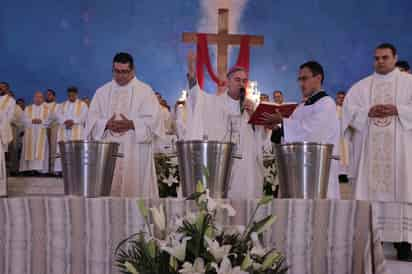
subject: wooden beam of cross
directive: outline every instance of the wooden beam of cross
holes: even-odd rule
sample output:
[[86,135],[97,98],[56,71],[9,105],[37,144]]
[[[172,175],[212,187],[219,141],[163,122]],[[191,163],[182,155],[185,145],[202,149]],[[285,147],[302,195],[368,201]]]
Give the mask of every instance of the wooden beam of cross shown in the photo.
[[[207,33],[207,38],[208,44],[217,45],[217,60],[218,74],[220,79],[224,79],[228,70],[228,47],[234,45],[240,45],[241,41],[242,35],[233,34],[229,34],[229,9],[218,9],[218,34]],[[197,42],[197,33],[191,32],[183,32],[183,42],[186,43],[192,43],[192,44]],[[250,35],[250,46],[262,46],[264,43],[264,37],[260,36]]]

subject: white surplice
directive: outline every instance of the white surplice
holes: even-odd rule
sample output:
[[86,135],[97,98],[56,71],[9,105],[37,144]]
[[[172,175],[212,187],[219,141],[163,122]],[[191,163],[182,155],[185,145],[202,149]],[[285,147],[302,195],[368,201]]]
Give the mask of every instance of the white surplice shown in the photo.
[[54,101],[55,102],[50,102],[46,103],[49,109],[50,114],[49,119],[50,122],[48,130],[49,152],[50,157],[49,162],[49,172],[54,172],[56,158],[55,158],[57,151],[57,134],[59,125],[58,125],[57,121],[56,112],[59,106],[59,104],[58,104]]
[[0,96],[0,196],[3,196],[7,195],[7,187],[6,183],[7,177],[5,156],[5,152],[7,152],[8,145],[12,141],[13,135],[11,126],[11,122],[13,118],[16,105],[15,100],[11,96],[7,95]]
[[[59,153],[60,150],[58,146],[58,142],[65,141],[83,140],[85,139],[84,135],[86,118],[87,118],[88,108],[86,104],[81,100],[77,99],[74,103],[68,100],[58,106],[55,115],[58,124],[57,137],[57,146],[56,151]],[[54,166],[54,171],[58,172],[62,171],[61,159],[56,159]],[[73,120],[74,124],[71,129],[67,129],[64,122],[68,120]]]
[[[412,160],[412,76],[397,69],[386,75],[374,74],[361,80],[351,88],[344,101],[343,125],[347,139],[351,141],[351,150],[350,171],[355,180],[355,198],[363,200],[412,202],[412,170],[411,166]],[[385,118],[369,118],[368,114],[371,107],[379,104],[391,104],[396,106],[399,115]]]
[[[33,105],[26,107],[23,115],[24,131],[23,145],[19,171],[38,171],[43,173],[47,173],[49,169],[49,145],[47,135],[47,131],[50,121],[50,113],[47,105],[44,103],[40,105]],[[32,119],[42,119],[42,124],[33,124]]]
[[[112,195],[143,197],[148,198],[158,198],[158,189],[153,154],[153,140],[157,137],[161,137],[164,131],[161,116],[161,110],[157,99],[151,87],[135,78],[125,86],[119,86],[114,80],[99,88],[93,98],[90,107],[86,124],[86,136],[89,136],[96,140],[108,141],[120,143],[120,152],[124,153],[124,158],[117,159],[115,172],[112,189]],[[106,130],[106,125],[109,120],[115,114],[117,120],[121,119],[120,114],[133,121],[135,129],[129,131],[122,135]]]
[[340,137],[339,147],[340,157],[339,175],[343,174],[347,175],[348,174],[349,162],[349,146],[348,142],[344,137],[344,130],[342,126],[343,107],[341,106],[337,106],[336,108],[338,119],[339,119]]
[[[326,96],[309,105],[302,103],[296,108],[291,117],[287,119],[283,119],[284,139],[286,143],[295,142],[313,142],[334,145],[333,152],[334,155],[338,155],[339,151],[339,138],[340,134],[339,123],[336,111],[336,105],[333,99],[328,96]],[[336,160],[331,160],[331,163],[327,196],[328,198],[335,199],[340,198],[338,176],[339,162]]]
[[270,143],[270,131],[266,131],[262,126],[256,126],[255,131],[249,123],[248,125],[249,115],[245,112],[241,115],[240,110],[239,101],[232,99],[226,92],[219,96],[210,94],[203,92],[197,84],[189,91],[188,100],[186,103],[187,111],[187,116],[186,133],[184,139],[189,140],[200,140],[205,139],[217,141],[231,141],[238,144],[238,151],[241,155],[243,159],[234,159],[229,185],[228,198],[235,199],[250,199],[262,197],[263,192],[263,178],[264,174],[263,157],[263,147]]

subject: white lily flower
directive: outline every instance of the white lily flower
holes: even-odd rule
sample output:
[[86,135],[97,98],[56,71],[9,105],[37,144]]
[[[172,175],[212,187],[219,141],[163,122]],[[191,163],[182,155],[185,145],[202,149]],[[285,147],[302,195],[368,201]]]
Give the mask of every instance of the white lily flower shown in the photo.
[[186,262],[182,265],[182,269],[178,271],[183,274],[204,274],[206,271],[204,261],[202,258],[196,258],[193,265],[190,263]]
[[131,263],[126,261],[124,264],[125,268],[126,266],[127,271],[128,271],[133,274],[139,274],[139,273],[136,269]]
[[216,264],[213,264],[213,267],[215,267],[217,274],[248,274],[248,272],[242,271],[240,267],[240,266],[235,267],[233,268],[230,261],[226,256],[222,261],[219,268]]
[[220,246],[218,242],[216,240],[212,240],[206,236],[204,238],[208,246],[207,250],[209,251],[216,260],[218,262],[219,262],[230,253],[231,245],[226,245]]
[[178,182],[177,178],[175,177],[171,174],[169,174],[168,178],[164,178],[162,181],[162,183],[163,183],[169,186],[170,188],[173,184],[177,184]]
[[[215,200],[209,197],[208,197],[207,204],[208,210],[209,212],[221,209],[227,210],[229,216],[232,217],[236,215],[236,211],[235,210],[230,204],[224,203],[222,199]],[[207,194],[208,196],[208,191],[207,190]]]
[[152,214],[154,224],[160,231],[164,231],[166,228],[166,219],[162,205],[161,204],[159,208],[153,207],[154,208],[150,208],[150,210]]
[[250,252],[251,254],[256,255],[261,257],[265,255],[267,251],[266,250],[261,244],[258,238],[258,234],[256,233],[251,233],[251,238],[253,243],[253,247]]
[[162,249],[178,260],[182,262],[184,261],[186,254],[186,249],[187,241],[191,239],[191,237],[186,237],[179,241],[178,241],[174,239],[172,241],[172,245],[171,247],[167,246],[163,246]]

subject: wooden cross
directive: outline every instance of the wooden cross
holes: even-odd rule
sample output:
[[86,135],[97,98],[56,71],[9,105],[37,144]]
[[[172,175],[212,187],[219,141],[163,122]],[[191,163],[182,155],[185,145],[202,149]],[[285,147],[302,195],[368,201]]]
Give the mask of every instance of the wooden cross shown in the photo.
[[[240,45],[241,41],[242,35],[233,34],[229,34],[229,9],[218,9],[218,34],[208,33],[207,36],[208,45],[209,44],[217,45],[217,60],[218,74],[220,79],[224,79],[228,70],[228,47],[234,45]],[[183,43],[197,43],[197,33],[191,32],[183,32]],[[250,36],[250,46],[262,46],[264,43],[264,36]]]

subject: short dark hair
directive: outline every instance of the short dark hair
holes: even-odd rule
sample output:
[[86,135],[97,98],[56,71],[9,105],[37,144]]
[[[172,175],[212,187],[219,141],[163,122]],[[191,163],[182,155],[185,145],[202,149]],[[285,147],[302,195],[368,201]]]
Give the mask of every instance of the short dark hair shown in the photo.
[[346,92],[341,90],[339,91],[337,91],[336,95],[346,95]]
[[273,94],[277,93],[281,93],[279,94],[283,95],[283,92],[279,90],[275,90],[274,92],[273,90]]
[[407,71],[411,70],[410,69],[410,66],[408,62],[404,60],[401,60],[396,62],[396,67],[401,68]]
[[52,93],[52,95],[56,97],[56,93],[52,88],[51,90],[50,88],[46,90],[46,94],[48,92]]
[[375,50],[380,49],[390,49],[395,57],[397,55],[397,51],[396,47],[392,44],[388,43],[383,43],[379,45],[378,45]]
[[300,70],[304,69],[302,68],[307,68],[312,72],[313,76],[321,75],[321,83],[323,84],[325,77],[324,71],[322,65],[316,61],[309,61],[299,66]]
[[113,65],[114,63],[129,64],[130,69],[134,69],[134,62],[133,57],[128,53],[124,52],[120,52],[116,54],[113,59]]
[[10,87],[10,86],[8,82],[6,82],[2,81],[1,83],[0,81],[0,84],[2,84],[6,86],[7,86],[8,90]]
[[78,88],[74,86],[71,86],[67,88],[67,93],[73,92],[77,94],[78,94]]
[[16,103],[20,102],[25,103],[25,100],[22,98],[18,98],[16,101]]
[[239,71],[242,71],[248,74],[248,73],[247,69],[241,66],[235,66],[233,67],[228,71],[226,76],[228,77],[226,78],[230,78],[232,74],[233,74]]

